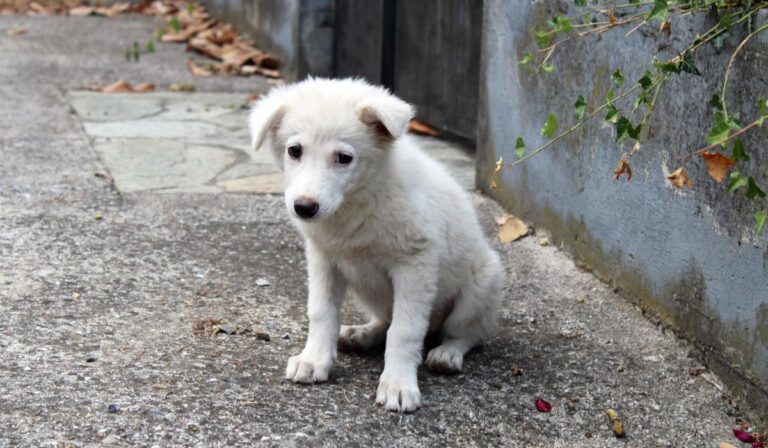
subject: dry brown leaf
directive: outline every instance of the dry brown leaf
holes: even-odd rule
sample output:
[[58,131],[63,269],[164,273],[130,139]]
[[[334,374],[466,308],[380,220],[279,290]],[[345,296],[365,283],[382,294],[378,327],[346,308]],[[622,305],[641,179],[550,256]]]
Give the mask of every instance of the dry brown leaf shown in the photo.
[[718,448],[736,448],[735,446],[729,443],[725,442],[721,442],[720,444],[719,442]]
[[27,32],[27,28],[25,27],[15,27],[17,28],[12,28],[6,31],[6,35],[9,36],[16,36],[24,34],[28,33]]
[[508,215],[506,221],[499,227],[499,238],[502,243],[505,243],[517,240],[529,234],[529,228],[524,222],[512,215]]
[[611,25],[615,24],[617,21],[616,14],[615,16],[615,11],[612,7],[607,13],[608,17],[609,20]]
[[199,66],[195,63],[193,59],[189,58],[187,61],[187,66],[192,74],[195,76],[204,77],[208,77],[212,76],[212,72],[204,68]]
[[132,5],[128,2],[123,2],[121,3],[116,3],[109,6],[101,6],[94,9],[94,14],[110,17],[112,17],[129,11]]
[[30,12],[41,15],[51,15],[55,12],[51,9],[45,7],[36,2],[32,2],[29,6],[29,10],[26,14],[30,14]]
[[174,83],[169,86],[169,90],[173,91],[174,92],[194,92],[197,88],[193,85],[195,84],[187,83]]
[[262,52],[246,44],[237,42],[239,43],[227,44],[222,47],[222,53],[221,58],[225,64],[236,67],[240,67],[262,54]]
[[632,176],[632,170],[630,164],[627,162],[626,157],[622,157],[619,162],[618,166],[614,171],[614,180],[618,180],[622,174],[627,174],[627,181],[630,181]]
[[114,83],[104,87],[101,90],[101,92],[106,93],[124,93],[133,92],[132,86],[126,81],[121,80]]
[[162,39],[163,42],[186,42],[199,33],[211,27],[214,23],[214,21],[206,21],[206,22],[190,24],[177,33],[167,33],[163,34]]
[[425,123],[419,120],[411,119],[409,126],[409,131],[413,133],[435,137],[439,136],[439,132],[432,127]]
[[203,54],[210,57],[221,60],[222,58],[222,48],[218,45],[212,43],[205,39],[197,37],[193,37],[195,38],[190,39],[186,48],[194,50]]
[[503,214],[495,219],[496,224],[499,226],[503,225],[511,216],[510,214],[506,213]]
[[678,188],[684,188],[682,187],[690,188],[692,187],[692,183],[688,176],[683,167],[681,167],[668,175],[667,179],[671,181],[674,186]]
[[141,83],[133,87],[132,91],[135,93],[146,93],[155,91],[155,85],[150,83]]
[[[271,78],[280,78],[282,75],[280,71],[260,67],[253,65],[245,65],[239,68],[235,68],[234,70],[224,70],[227,72],[234,72],[238,74],[246,76],[250,75],[259,74]],[[234,66],[228,65],[226,66],[231,68]]]
[[235,42],[239,35],[231,24],[220,24],[212,28],[207,30],[203,33],[201,33],[200,37],[218,45],[231,44]]
[[660,27],[660,32],[662,32],[667,36],[665,37],[669,38],[671,34],[671,22],[667,21],[663,21]]
[[717,181],[720,182],[725,178],[730,167],[735,165],[736,161],[719,153],[703,152],[700,157],[705,161],[707,167],[707,171],[710,176]]
[[77,7],[71,8],[67,13],[71,16],[87,16],[93,14],[95,11],[95,7],[87,6],[75,6]]

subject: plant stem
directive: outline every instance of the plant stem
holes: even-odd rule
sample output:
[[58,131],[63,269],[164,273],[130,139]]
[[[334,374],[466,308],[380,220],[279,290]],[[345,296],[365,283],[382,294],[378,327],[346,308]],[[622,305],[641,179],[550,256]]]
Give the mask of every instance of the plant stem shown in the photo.
[[722,145],[727,142],[735,138],[740,136],[756,126],[759,126],[760,118],[747,126],[734,133],[727,138],[723,141],[715,144],[710,145],[688,154],[680,157],[679,156],[678,160],[682,160],[699,155],[705,152],[715,148]]
[[[510,164],[503,164],[504,167],[511,168],[518,165],[546,149],[567,135],[573,132],[610,105],[615,101],[623,98],[642,87],[638,84],[630,89],[615,97],[613,101],[606,102],[596,109],[582,120],[578,122],[574,125],[556,136],[551,140],[539,148]],[[654,81],[658,83],[659,78]]]
[[721,98],[723,109],[723,114],[727,121],[728,113],[727,115],[726,101],[727,87],[730,73],[733,67],[737,55],[748,41],[753,37],[768,28],[768,23],[761,26],[745,37],[739,45],[734,51],[728,63],[724,77]]

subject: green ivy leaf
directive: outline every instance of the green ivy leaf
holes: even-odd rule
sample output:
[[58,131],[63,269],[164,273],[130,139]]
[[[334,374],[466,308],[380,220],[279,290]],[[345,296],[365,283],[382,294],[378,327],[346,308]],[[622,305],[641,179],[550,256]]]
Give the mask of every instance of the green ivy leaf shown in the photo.
[[690,53],[685,53],[680,63],[680,69],[684,72],[692,74],[699,76],[702,74],[695,65],[693,61]]
[[654,19],[658,19],[663,22],[666,17],[668,13],[668,5],[667,0],[655,0],[654,5],[647,18],[646,21],[650,21]]
[[748,179],[747,191],[746,195],[749,199],[753,199],[757,196],[764,198],[766,194],[756,183],[751,175]]
[[556,25],[555,29],[562,32],[570,32],[572,29],[572,24],[570,20],[566,16],[560,15],[555,18],[555,25]]
[[583,96],[579,95],[574,105],[575,112],[575,116],[578,121],[583,121],[586,111],[587,104]]
[[610,89],[606,96],[607,101],[610,103],[614,100],[615,96],[615,91],[614,89]]
[[517,159],[521,159],[524,155],[526,146],[522,137],[518,137],[516,141],[515,150],[515,154],[517,158]]
[[625,79],[622,73],[618,68],[611,76],[611,80],[616,89],[620,88],[623,84]]
[[555,66],[547,62],[545,62],[540,66],[541,70],[547,73],[552,73],[556,71],[556,70]]
[[606,115],[604,119],[606,122],[615,123],[619,120],[619,113],[616,107],[612,104],[608,106]]
[[550,46],[553,38],[553,34],[545,31],[534,31],[535,38],[538,48],[545,48]]
[[730,179],[727,187],[727,191],[732,193],[740,188],[748,186],[749,182],[747,177],[743,176],[739,171],[735,170],[730,175]]
[[742,143],[740,139],[735,139],[732,149],[732,158],[737,161],[746,161],[750,160],[749,156],[746,153]]
[[616,143],[618,144],[629,137],[629,129],[631,126],[631,124],[627,118],[622,116],[618,120],[615,125],[616,131]]
[[756,120],[757,126],[762,126],[764,120],[768,118],[768,99],[760,97],[758,99],[758,113],[760,116],[760,118]]
[[739,129],[739,126],[733,118],[726,118],[722,112],[718,111],[716,114],[716,121],[714,126],[710,130],[707,135],[707,142],[711,145],[721,144],[728,139],[731,129]]
[[754,214],[755,220],[755,233],[757,237],[761,234],[766,222],[768,218],[768,210],[764,211],[759,211]]
[[642,91],[636,98],[634,103],[633,110],[635,110],[643,103],[648,103],[647,93],[646,91]]
[[630,122],[630,124],[628,128],[629,137],[637,141],[639,141],[640,134],[642,130],[642,124],[638,124],[638,125],[633,127]]
[[653,83],[650,72],[646,70],[643,76],[638,82],[644,92],[648,92],[648,90],[652,87]]
[[722,111],[723,107],[723,103],[722,100],[718,94],[713,94],[711,98],[708,103],[708,105],[715,109]]
[[549,139],[553,137],[558,128],[558,122],[556,117],[554,113],[550,113],[545,123],[543,128],[541,130],[541,134]]
[[533,55],[529,52],[524,54],[522,58],[518,61],[518,64],[525,65],[529,64],[534,59]]
[[586,6],[586,0],[574,0],[575,5],[579,7],[583,7]]

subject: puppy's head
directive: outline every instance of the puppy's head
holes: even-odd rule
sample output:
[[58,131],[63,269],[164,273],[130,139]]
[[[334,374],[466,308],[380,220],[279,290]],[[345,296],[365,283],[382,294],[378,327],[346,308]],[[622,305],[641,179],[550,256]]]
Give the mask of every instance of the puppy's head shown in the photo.
[[342,80],[310,79],[299,83],[274,89],[256,104],[250,116],[253,151],[267,145],[273,152],[278,166],[284,174],[286,206],[293,217],[308,221],[318,221],[334,213],[347,198],[377,174],[384,165],[392,143],[404,134],[408,124],[414,113],[413,108],[384,89],[370,85],[361,80],[346,79]]

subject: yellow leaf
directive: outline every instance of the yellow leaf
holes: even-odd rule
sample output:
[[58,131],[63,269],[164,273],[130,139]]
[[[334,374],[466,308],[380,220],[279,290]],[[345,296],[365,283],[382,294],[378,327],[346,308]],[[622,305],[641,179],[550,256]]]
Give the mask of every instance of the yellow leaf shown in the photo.
[[707,171],[710,176],[718,182],[722,182],[726,177],[728,169],[736,163],[735,160],[718,153],[705,152],[700,155],[707,165]]
[[505,243],[517,240],[524,236],[528,235],[529,229],[525,223],[512,215],[507,215],[507,219],[500,225],[499,232],[499,240],[503,243]]
[[684,188],[682,187],[690,188],[692,187],[692,183],[688,176],[683,167],[681,167],[668,175],[667,179],[671,181],[674,186],[678,188]]

